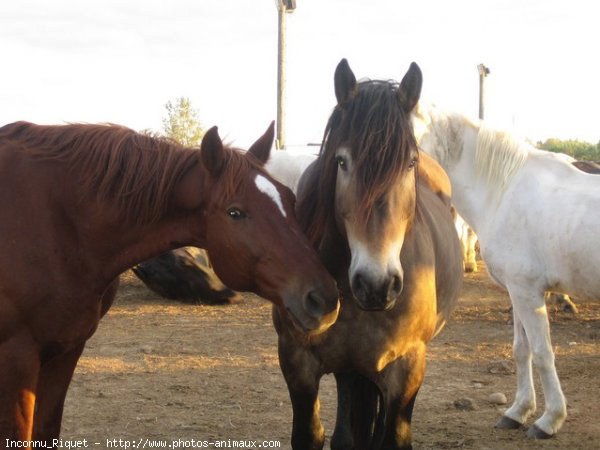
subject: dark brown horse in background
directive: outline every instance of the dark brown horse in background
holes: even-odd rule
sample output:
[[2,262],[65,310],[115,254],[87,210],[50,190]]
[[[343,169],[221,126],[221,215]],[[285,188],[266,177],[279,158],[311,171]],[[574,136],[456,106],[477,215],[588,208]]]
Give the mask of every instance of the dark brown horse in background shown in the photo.
[[581,160],[577,161],[573,161],[575,162],[571,163],[579,169],[587,173],[594,174],[600,174],[600,161],[594,161]]
[[238,302],[242,300],[240,295],[223,284],[214,272],[205,250],[189,246],[170,250],[156,257],[138,264],[132,268],[133,273],[152,291],[164,298],[176,300],[185,303],[220,305]]
[[173,248],[190,245],[207,248],[217,275],[233,289],[253,291],[285,309],[302,332],[320,332],[332,324],[338,314],[337,287],[300,230],[295,218],[293,193],[275,181],[263,170],[273,139],[273,125],[245,154],[223,146],[215,126],[206,135],[199,151],[116,126],[89,125],[42,126],[21,122],[0,128],[0,380],[0,448],[8,439],[49,441],[59,436],[64,400],[74,369],[86,343],[111,305],[117,289],[119,274],[133,265]]
[[319,157],[306,171],[299,186],[297,212],[299,220],[328,269],[338,281],[343,300],[338,321],[323,334],[313,337],[301,336],[292,326],[288,315],[279,308],[274,308],[274,321],[279,337],[280,364],[288,386],[293,408],[292,445],[294,449],[322,449],[324,441],[324,431],[319,418],[318,385],[323,374],[335,373],[338,390],[338,409],[336,426],[331,443],[332,449],[411,449],[411,417],[416,396],[424,378],[426,345],[440,330],[455,306],[463,277],[460,247],[450,211],[449,179],[437,164],[418,152],[408,115],[419,99],[422,80],[421,71],[413,64],[400,84],[380,81],[357,82],[346,61],[342,59],[335,72],[335,91],[338,102],[327,124],[325,139]]

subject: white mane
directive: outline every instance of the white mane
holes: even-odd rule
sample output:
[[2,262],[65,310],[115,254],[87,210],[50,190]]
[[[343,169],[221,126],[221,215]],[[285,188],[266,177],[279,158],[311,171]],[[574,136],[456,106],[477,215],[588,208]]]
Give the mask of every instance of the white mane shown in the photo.
[[527,146],[513,137],[508,132],[491,129],[482,125],[479,129],[475,157],[475,170],[476,176],[487,184],[496,188],[498,194],[503,193],[510,181],[524,164],[529,152]]
[[472,144],[465,140],[465,131],[471,129],[477,136],[475,154],[475,159],[473,163],[475,177],[491,187],[490,191],[497,198],[505,191],[510,181],[523,165],[529,152],[527,144],[520,142],[508,132],[486,127],[481,121],[473,120],[462,114],[443,110],[432,104],[420,102],[413,112],[413,129],[420,147],[436,159],[447,170],[463,157],[464,146]]
[[416,139],[420,146],[444,167],[451,161],[455,161],[461,158],[463,145],[462,129],[466,126],[475,126],[472,121],[459,114],[445,111],[439,108],[435,104],[420,101],[413,112],[413,127]]

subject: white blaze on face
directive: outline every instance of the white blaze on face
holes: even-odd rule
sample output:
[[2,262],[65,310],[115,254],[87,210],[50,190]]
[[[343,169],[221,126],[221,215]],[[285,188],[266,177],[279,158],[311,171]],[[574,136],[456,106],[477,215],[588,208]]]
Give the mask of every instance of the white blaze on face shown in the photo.
[[262,175],[257,175],[255,181],[258,190],[265,194],[273,200],[284,217],[287,217],[285,210],[284,210],[280,194],[274,184]]

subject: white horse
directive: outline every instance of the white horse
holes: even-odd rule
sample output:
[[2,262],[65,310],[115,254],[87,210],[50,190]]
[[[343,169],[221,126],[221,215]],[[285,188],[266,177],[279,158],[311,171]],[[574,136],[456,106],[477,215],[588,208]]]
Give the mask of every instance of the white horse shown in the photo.
[[477,237],[474,231],[456,211],[453,206],[454,222],[459,239],[463,256],[463,261],[464,271],[468,273],[477,272],[478,268],[476,258],[476,249]]
[[440,162],[451,178],[453,193],[453,202],[458,211],[473,228],[479,238],[481,254],[493,279],[508,290],[513,306],[514,330],[513,353],[517,368],[517,390],[514,402],[497,424],[499,428],[520,428],[536,408],[532,369],[532,361],[539,373],[545,398],[545,412],[527,431],[528,436],[534,438],[549,438],[557,432],[566,418],[566,403],[555,366],[544,294],[547,290],[569,293],[582,298],[600,298],[600,177],[582,172],[573,166],[571,158],[537,149],[516,140],[507,133],[492,130],[459,114],[444,112],[432,106],[418,105],[412,113],[415,134],[420,147]]
[[[476,258],[477,250],[476,248],[478,240],[476,233],[473,230],[457,212],[453,206],[454,221],[456,230],[458,234],[463,256],[463,266],[466,273],[478,272],[478,266]],[[549,291],[545,293],[545,300],[547,304],[552,304],[561,311],[569,313],[576,314],[578,310],[575,304],[567,294],[552,292]]]
[[299,180],[302,174],[311,163],[316,160],[319,151],[319,147],[308,147],[289,149],[281,151],[272,151],[270,158],[265,166],[266,170],[279,181],[290,189],[296,194]]

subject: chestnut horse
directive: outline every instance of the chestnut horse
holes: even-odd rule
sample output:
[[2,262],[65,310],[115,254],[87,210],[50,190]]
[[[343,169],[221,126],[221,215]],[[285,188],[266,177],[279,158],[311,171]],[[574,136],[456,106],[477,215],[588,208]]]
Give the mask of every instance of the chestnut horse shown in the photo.
[[215,126],[206,133],[199,152],[118,126],[73,124],[61,126],[43,126],[20,122],[0,127],[0,352],[0,447],[5,446],[5,439],[48,441],[59,437],[64,400],[74,369],[87,341],[114,300],[119,274],[133,265],[173,248],[190,245],[207,248],[217,275],[235,290],[253,291],[285,309],[301,332],[321,332],[333,323],[337,315],[338,294],[335,282],[323,267],[301,231],[294,216],[292,191],[275,182],[262,168],[268,158],[273,138],[273,124],[246,154],[223,146]]
[[411,448],[411,417],[416,396],[424,378],[426,345],[440,331],[456,304],[463,276],[460,247],[450,211],[449,180],[439,165],[418,152],[410,121],[410,112],[419,99],[422,77],[417,65],[412,65],[400,85],[385,81],[357,81],[346,60],[342,60],[335,71],[335,91],[338,102],[328,122],[324,141],[318,158],[303,175],[298,192],[297,214],[300,222],[330,272],[337,280],[343,298],[338,321],[322,335],[311,337],[302,336],[292,327],[289,315],[280,308],[273,309],[274,323],[279,336],[280,365],[288,386],[293,409],[292,445],[294,449],[322,449],[324,441],[324,430],[320,422],[318,392],[319,380],[325,373],[335,373],[338,389],[338,415],[331,445],[333,449]]

